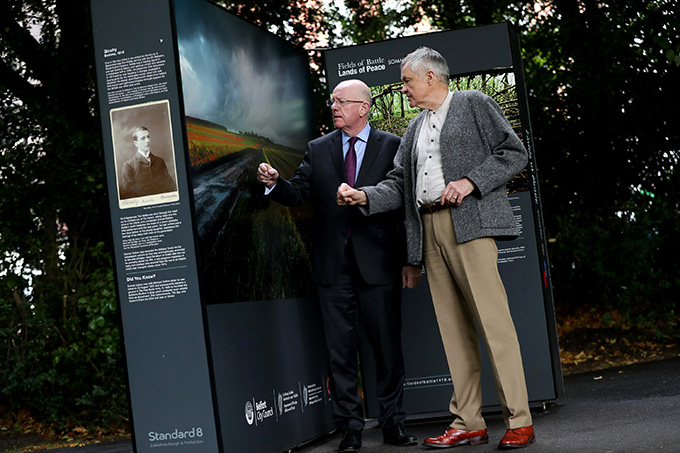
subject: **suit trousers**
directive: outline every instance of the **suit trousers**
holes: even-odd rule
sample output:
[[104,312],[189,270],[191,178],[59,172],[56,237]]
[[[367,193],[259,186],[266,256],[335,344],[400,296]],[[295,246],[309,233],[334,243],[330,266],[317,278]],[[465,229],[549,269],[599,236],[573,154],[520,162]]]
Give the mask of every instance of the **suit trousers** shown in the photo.
[[[365,332],[373,350],[377,376],[377,399],[379,407],[378,422],[383,427],[390,427],[405,420],[405,414],[402,410],[403,390],[405,375],[401,344],[400,275],[395,275],[395,284],[383,285],[367,285],[359,274],[351,244],[345,245],[340,274],[333,285],[317,285],[332,378],[333,406],[334,421],[339,430],[355,429],[362,430],[365,424],[362,400],[359,393],[358,364],[357,356],[359,341],[359,317],[363,323]],[[363,357],[365,361],[371,358]]]
[[435,213],[422,215],[424,234],[424,262],[435,311],[454,387],[454,391],[450,403],[450,410],[454,417],[451,427],[466,430],[478,430],[487,428],[482,416],[481,363],[477,326],[486,346],[491,363],[506,426],[510,429],[532,425],[520,348],[508,303],[506,292],[498,271],[497,260],[498,251],[493,238],[482,238],[463,243],[457,243],[450,210],[446,209]]

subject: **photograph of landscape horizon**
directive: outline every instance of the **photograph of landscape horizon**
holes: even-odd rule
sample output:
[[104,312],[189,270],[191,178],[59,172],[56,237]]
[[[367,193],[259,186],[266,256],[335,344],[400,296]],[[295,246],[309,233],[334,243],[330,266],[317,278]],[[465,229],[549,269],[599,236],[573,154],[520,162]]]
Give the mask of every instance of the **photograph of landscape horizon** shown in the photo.
[[315,132],[307,56],[276,36],[244,21],[205,0],[177,0],[175,4],[178,42],[186,124],[194,199],[204,297],[208,303],[239,302],[303,297],[311,295],[311,265],[309,257],[308,224],[312,216],[309,207],[290,209],[264,199],[264,188],[256,179],[256,169],[260,162],[269,162],[284,177],[290,177],[303,159],[306,144]]

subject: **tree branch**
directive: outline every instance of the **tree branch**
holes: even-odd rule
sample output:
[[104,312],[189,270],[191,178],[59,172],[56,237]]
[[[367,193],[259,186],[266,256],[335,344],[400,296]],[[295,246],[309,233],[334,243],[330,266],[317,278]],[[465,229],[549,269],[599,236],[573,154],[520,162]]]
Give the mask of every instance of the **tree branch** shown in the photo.
[[0,89],[7,90],[26,104],[38,103],[44,101],[44,93],[41,87],[33,85],[13,69],[7,65],[5,61],[0,60]]
[[6,48],[11,49],[14,56],[25,63],[29,69],[29,73],[35,78],[42,81],[49,76],[52,58],[43,48],[28,30],[19,25],[16,21],[13,13],[7,6],[5,2],[1,2],[0,11],[0,38],[6,42]]

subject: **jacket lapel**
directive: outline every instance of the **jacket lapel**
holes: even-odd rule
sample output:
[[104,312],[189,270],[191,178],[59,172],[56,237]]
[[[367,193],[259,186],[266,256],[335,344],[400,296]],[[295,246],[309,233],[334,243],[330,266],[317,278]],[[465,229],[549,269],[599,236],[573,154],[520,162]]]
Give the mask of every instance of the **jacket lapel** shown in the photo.
[[339,130],[333,131],[333,135],[330,145],[329,143],[331,159],[335,168],[337,175],[340,181],[346,182],[345,170],[343,153],[342,146],[342,134]]
[[[421,113],[415,120],[415,131],[411,148],[410,155],[410,161],[412,174],[414,175],[414,185],[415,183],[415,176],[417,173],[416,169],[417,167],[417,156],[418,158],[417,149],[418,140],[424,119],[424,115],[421,111]],[[415,186],[414,189],[415,192]]]

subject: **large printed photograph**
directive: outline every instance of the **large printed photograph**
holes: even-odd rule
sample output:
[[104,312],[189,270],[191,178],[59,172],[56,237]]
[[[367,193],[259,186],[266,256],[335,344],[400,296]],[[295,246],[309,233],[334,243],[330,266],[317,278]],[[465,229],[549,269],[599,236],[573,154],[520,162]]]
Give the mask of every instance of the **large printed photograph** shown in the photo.
[[[512,68],[498,68],[481,74],[461,76],[452,76],[449,86],[450,91],[473,90],[478,90],[494,99],[501,108],[518,136],[526,145],[521,122],[516,83]],[[405,95],[401,94],[402,82],[376,86],[371,87],[373,102],[369,119],[373,126],[402,137],[409,122],[423,111],[419,108],[411,108]],[[506,184],[508,193],[529,191],[529,182],[526,169]]]
[[311,214],[309,207],[290,209],[265,200],[263,186],[256,181],[256,169],[260,162],[268,162],[286,178],[291,176],[302,160],[307,143],[315,132],[307,56],[279,38],[240,19],[204,0],[175,0],[177,35],[197,228],[198,232],[201,273],[205,300],[209,303],[239,302],[304,297],[312,294],[308,233]]
[[110,117],[118,193],[119,208],[123,209],[161,204],[180,200],[176,180],[175,155],[173,144],[169,100],[163,100],[118,108],[110,110]]

